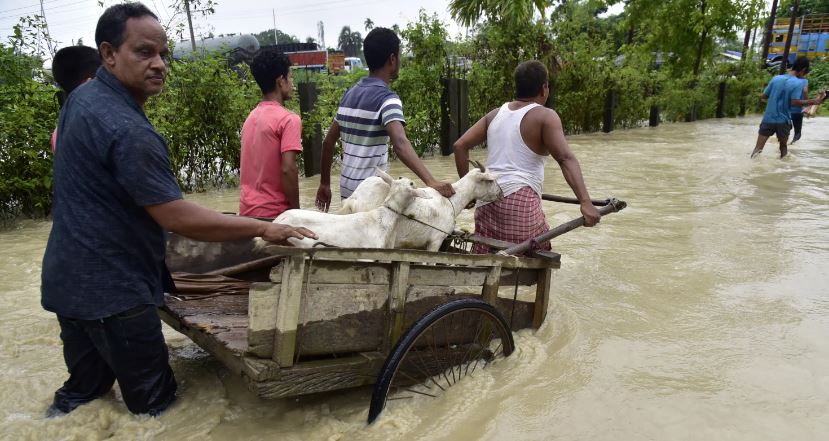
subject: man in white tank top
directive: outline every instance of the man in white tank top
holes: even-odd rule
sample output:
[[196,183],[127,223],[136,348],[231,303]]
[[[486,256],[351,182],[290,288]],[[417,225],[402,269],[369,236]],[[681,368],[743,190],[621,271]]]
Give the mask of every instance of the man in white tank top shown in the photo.
[[[498,175],[497,181],[504,193],[505,199],[479,206],[475,213],[475,232],[483,236],[515,243],[519,243],[550,230],[541,207],[541,198],[545,162],[551,155],[558,163],[566,181],[580,202],[580,208],[585,220],[585,226],[592,226],[599,222],[600,214],[592,204],[583,179],[579,163],[565,139],[560,118],[554,110],[544,107],[549,94],[548,75],[546,68],[541,62],[533,60],[521,63],[515,70],[516,99],[493,110],[477,122],[454,144],[456,165],[459,176],[464,176],[468,171],[469,150],[487,141],[487,170]],[[476,245],[473,251],[479,253],[490,252],[484,245]],[[546,249],[551,248],[548,242],[541,246]]]

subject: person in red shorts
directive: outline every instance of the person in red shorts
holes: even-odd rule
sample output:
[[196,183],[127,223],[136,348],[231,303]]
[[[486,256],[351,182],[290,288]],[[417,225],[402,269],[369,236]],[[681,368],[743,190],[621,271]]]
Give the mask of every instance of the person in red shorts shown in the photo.
[[[541,197],[545,162],[551,156],[557,161],[568,184],[572,189],[580,203],[580,208],[585,220],[585,226],[592,226],[600,222],[600,214],[592,204],[582,176],[580,165],[565,139],[560,118],[556,112],[543,106],[549,96],[548,73],[545,66],[537,60],[520,63],[515,70],[516,99],[506,103],[490,112],[470,128],[454,145],[456,166],[459,176],[464,176],[468,171],[468,151],[475,146],[487,142],[487,169],[498,176],[497,181],[506,196],[502,200],[478,206],[475,212],[475,232],[485,237],[516,243],[520,243],[549,230],[541,205]],[[485,245],[476,244],[472,252],[481,253],[490,252]],[[545,249],[550,249],[550,243],[540,245]]]
[[253,60],[251,71],[263,94],[263,100],[251,111],[242,128],[240,178],[241,189],[239,215],[260,218],[275,218],[286,210],[299,208],[299,195],[296,156],[302,151],[301,138],[302,127],[300,117],[283,106],[284,102],[291,98],[293,89],[290,60],[286,55],[273,48],[264,48]]

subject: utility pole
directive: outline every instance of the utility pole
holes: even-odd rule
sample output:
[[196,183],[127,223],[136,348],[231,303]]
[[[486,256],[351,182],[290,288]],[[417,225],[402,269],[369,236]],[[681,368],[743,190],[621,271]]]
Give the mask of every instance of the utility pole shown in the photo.
[[50,52],[50,56],[54,57],[55,51],[52,45],[47,21],[45,16],[45,12],[43,4],[43,0],[40,0],[41,15],[43,19],[46,32],[45,39]]
[[764,39],[760,64],[761,62],[760,68],[763,69],[766,67],[766,62],[768,57],[769,47],[772,41],[772,35],[773,27],[776,15],[778,0],[774,0],[771,7],[770,16],[766,26],[765,38]]
[[192,22],[190,9],[189,0],[183,0],[184,2],[185,9],[189,27],[189,31],[191,39],[191,46],[194,53],[196,52],[196,46]]
[[273,19],[273,23],[274,41],[275,45],[278,45],[277,32],[275,22],[275,9],[272,9]]
[[[785,74],[788,62],[788,57],[790,50],[791,43],[793,38],[793,33],[795,21],[797,17],[799,2],[799,0],[793,0],[789,26],[788,33],[785,45],[783,56],[780,67],[780,74]],[[802,33],[802,28],[800,30]]]
[[324,50],[328,49],[327,48],[325,44],[324,25],[323,21],[319,21],[317,24],[318,30],[318,39],[320,44],[320,48]]

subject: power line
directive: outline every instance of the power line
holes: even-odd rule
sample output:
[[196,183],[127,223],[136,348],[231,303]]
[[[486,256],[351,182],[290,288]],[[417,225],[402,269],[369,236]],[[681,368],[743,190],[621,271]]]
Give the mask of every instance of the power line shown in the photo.
[[172,17],[171,17],[166,5],[165,4],[163,0],[159,0],[159,1],[162,5],[164,14],[166,15],[168,21],[170,21]]
[[[59,9],[84,3],[89,3],[89,1],[87,0],[74,1],[76,2],[66,4],[58,5],[48,8],[46,8],[41,11],[40,10],[30,11],[35,13],[44,11],[53,11]],[[3,19],[20,17],[22,16],[18,13],[17,14],[13,14],[5,16],[0,16],[0,19]]]
[[[36,3],[28,6],[24,6],[5,10],[0,10],[0,14],[18,10],[25,9],[35,8],[35,10],[39,9],[40,3]],[[53,3],[57,1],[62,1],[60,0],[48,0],[43,2],[45,4],[49,3]]]
[[[339,9],[346,7],[351,7],[380,2],[386,0],[372,0],[364,1],[358,0],[354,1],[344,0],[328,0],[309,4],[305,4],[291,8],[280,9],[280,15],[293,15],[299,13],[313,11],[321,11]],[[245,18],[262,17],[268,9],[251,9],[238,12],[238,14],[222,14],[220,18]],[[327,6],[330,5],[336,5],[335,7],[325,8],[320,8],[320,6]]]

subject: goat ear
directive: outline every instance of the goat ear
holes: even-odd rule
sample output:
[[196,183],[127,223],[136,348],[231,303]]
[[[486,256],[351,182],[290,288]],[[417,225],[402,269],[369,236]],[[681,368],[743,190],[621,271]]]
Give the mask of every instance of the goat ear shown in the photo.
[[391,184],[393,180],[391,176],[386,173],[378,167],[376,167],[375,170],[375,175],[379,177],[387,184],[391,185]]
[[415,197],[425,199],[431,199],[432,197],[428,192],[423,189],[415,189],[414,192]]
[[487,172],[481,174],[481,179],[485,180],[486,181],[494,181],[498,178],[497,177],[496,175],[492,173]]

